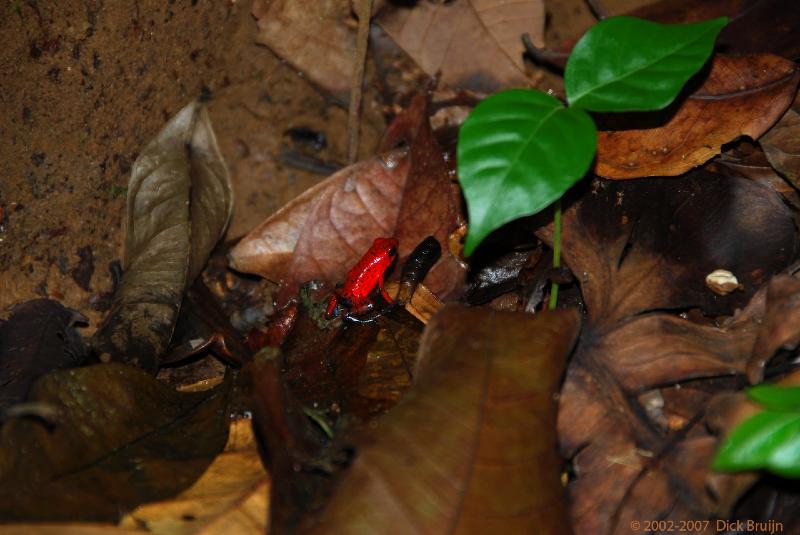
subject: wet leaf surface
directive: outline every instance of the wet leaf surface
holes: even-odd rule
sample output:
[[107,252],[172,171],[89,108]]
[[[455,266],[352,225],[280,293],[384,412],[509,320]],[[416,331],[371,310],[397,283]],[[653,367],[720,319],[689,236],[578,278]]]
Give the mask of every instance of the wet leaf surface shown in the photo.
[[533,316],[448,306],[429,323],[422,345],[420,365],[415,386],[404,402],[384,417],[358,449],[357,457],[312,533],[352,533],[366,530],[373,533],[420,532],[515,532],[564,533],[566,528],[562,486],[559,482],[559,460],[555,451],[555,408],[553,399],[564,364],[581,324],[575,311],[561,311]]
[[171,496],[192,484],[224,446],[227,434],[226,387],[199,394],[180,394],[164,386],[142,371],[119,364],[106,364],[52,373],[38,381],[31,391],[29,400],[53,406],[59,415],[52,429],[35,420],[19,419],[7,423],[0,431],[0,513],[5,520],[77,520],[116,521],[122,512],[138,504]]
[[159,365],[159,358],[166,348],[174,329],[184,292],[201,271],[211,251],[223,233],[231,214],[233,201],[230,180],[215,138],[205,107],[197,102],[192,102],[180,111],[142,151],[134,163],[127,198],[125,257],[122,280],[115,294],[111,312],[91,343],[98,354],[136,365],[154,373]]
[[712,60],[711,67],[701,86],[684,100],[680,99],[662,112],[614,119],[616,126],[602,125],[598,137],[596,172],[603,177],[622,179],[646,176],[672,176],[679,175],[705,162],[720,152],[722,145],[742,135],[757,139],[782,115],[794,97],[800,74],[793,62],[772,55],[727,56],[718,54]]
[[[460,224],[460,205],[444,163],[442,153],[430,131],[425,97],[420,95],[413,102],[409,109],[389,127],[382,154],[344,169],[298,197],[243,238],[230,253],[231,266],[240,271],[257,274],[276,281],[283,280],[290,289],[313,279],[336,283],[344,280],[346,274],[370,246],[376,237],[395,237],[400,241],[398,269],[408,254],[426,237],[432,234],[442,243],[448,243],[449,236]],[[443,255],[424,283],[435,293],[445,296],[459,291],[466,269],[451,253]]]
[[440,76],[443,83],[453,87],[488,93],[502,88],[527,86],[532,82],[526,75],[522,59],[521,34],[527,32],[534,43],[541,46],[544,41],[544,4],[537,0],[525,0],[511,4],[496,0],[457,0],[445,3],[418,2],[413,8],[393,7],[380,14],[377,20],[386,33],[430,76]]
[[0,324],[0,415],[13,404],[24,401],[35,380],[53,370],[76,367],[84,363],[88,353],[82,339],[74,327],[76,323],[85,323],[85,318],[75,311],[71,310],[52,300],[40,299],[20,304],[12,309],[10,319]]

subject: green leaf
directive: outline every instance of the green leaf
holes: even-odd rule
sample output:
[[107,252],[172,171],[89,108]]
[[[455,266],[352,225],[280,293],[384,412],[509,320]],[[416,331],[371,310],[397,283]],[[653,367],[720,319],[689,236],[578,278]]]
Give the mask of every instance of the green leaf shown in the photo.
[[457,155],[459,177],[468,207],[470,225],[463,254],[468,256],[489,233],[515,218],[537,213],[556,200],[586,173],[593,159],[596,146],[596,128],[590,116],[581,110],[567,108],[558,100],[546,94],[532,90],[508,90],[494,95],[484,100],[472,111],[460,130]]
[[570,55],[565,72],[565,84],[568,103],[573,107],[602,112],[645,111],[661,109],[672,102],[684,85],[706,62],[712,51],[717,35],[727,22],[727,17],[691,24],[662,24],[624,16],[606,19],[592,27],[579,41]]
[[763,384],[752,387],[748,391],[748,396],[753,400],[764,406],[767,410],[779,412],[795,412],[800,413],[800,387],[785,387]]
[[727,471],[753,470],[763,468],[785,477],[800,478],[800,412],[779,412],[766,410],[755,415],[736,427],[726,440],[715,457],[713,465],[714,470]]

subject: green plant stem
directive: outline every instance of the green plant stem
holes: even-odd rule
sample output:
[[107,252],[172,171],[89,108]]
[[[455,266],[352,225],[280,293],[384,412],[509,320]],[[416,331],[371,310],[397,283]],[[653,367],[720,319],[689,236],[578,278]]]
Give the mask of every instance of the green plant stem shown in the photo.
[[[559,199],[555,202],[554,219],[553,254],[553,268],[560,268],[561,241],[561,200]],[[557,282],[552,282],[551,285],[549,304],[548,308],[551,310],[555,309],[557,305],[559,286]]]

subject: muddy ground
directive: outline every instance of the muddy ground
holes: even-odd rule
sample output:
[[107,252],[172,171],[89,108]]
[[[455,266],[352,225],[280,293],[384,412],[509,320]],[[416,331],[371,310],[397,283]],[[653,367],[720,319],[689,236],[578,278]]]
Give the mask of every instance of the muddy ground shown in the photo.
[[[111,285],[110,262],[121,259],[126,186],[138,152],[175,112],[201,93],[211,94],[211,116],[235,186],[236,208],[226,239],[234,240],[290,199],[323,178],[323,174],[279,162],[294,143],[283,133],[291,127],[308,127],[325,135],[327,144],[312,155],[326,162],[345,162],[346,112],[255,40],[256,25],[250,13],[250,1],[158,0],[119,3],[85,0],[38,2],[20,0],[4,4],[0,25],[0,158],[4,165],[0,181],[0,310],[35,297],[50,297],[84,313],[90,320],[89,334],[101,318]],[[382,117],[376,99],[368,99],[363,152],[374,150]]]

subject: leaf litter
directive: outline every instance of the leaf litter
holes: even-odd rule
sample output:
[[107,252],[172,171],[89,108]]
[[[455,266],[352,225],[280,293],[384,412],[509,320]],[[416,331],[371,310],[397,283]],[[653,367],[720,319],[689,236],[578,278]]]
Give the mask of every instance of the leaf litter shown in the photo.
[[[466,266],[460,258],[461,203],[448,157],[430,127],[427,96],[413,97],[388,129],[379,154],[334,174],[257,227],[230,252],[232,267],[285,283],[280,300],[291,304],[254,360],[216,308],[210,295],[189,300],[188,289],[198,276],[230,217],[230,184],[202,106],[191,104],[180,128],[172,121],[135,166],[129,201],[126,273],[105,331],[92,343],[96,351],[154,372],[170,360],[179,363],[235,347],[233,365],[244,365],[236,403],[231,401],[229,379],[211,390],[181,395],[136,369],[107,363],[52,373],[38,380],[26,401],[58,407],[53,422],[15,416],[0,429],[0,479],[8,481],[5,520],[114,520],[141,503],[158,501],[131,511],[121,526],[147,532],[214,532],[224,523],[247,533],[294,529],[328,533],[368,526],[414,526],[439,532],[538,528],[538,532],[623,533],[631,520],[654,517],[674,519],[729,517],[758,477],[712,473],[709,468],[715,448],[738,419],[720,409],[720,400],[753,382],[790,370],[800,337],[793,326],[798,290],[793,265],[797,255],[796,194],[768,164],[792,180],[792,112],[783,113],[796,94],[797,74],[792,62],[759,53],[792,49],[783,41],[768,51],[750,43],[745,57],[718,56],[695,90],[669,110],[672,119],[642,126],[642,118],[626,117],[602,140],[597,172],[615,178],[684,175],[618,183],[596,178],[576,188],[564,209],[564,260],[574,277],[562,297],[580,307],[556,312],[506,313],[449,304],[425,326],[399,309],[368,326],[321,322],[327,294],[379,234],[400,238],[401,260],[426,236],[434,234],[446,253],[423,283],[448,302],[465,293]],[[536,46],[542,46],[543,4],[529,1],[504,24],[504,3],[456,1],[387,8],[376,18],[401,48],[412,16],[434,30],[414,58],[433,76],[442,67],[442,84],[481,90],[532,83],[516,34],[527,23]],[[349,88],[350,2],[326,3],[338,22],[324,29],[290,1],[254,4],[263,42],[340,98]],[[495,292],[516,291],[519,311],[553,273],[545,268],[552,231],[539,216],[521,224],[543,242],[516,252],[503,229],[482,254],[513,265]],[[151,150],[164,151],[180,170],[163,201],[173,207],[163,218],[146,205],[135,181],[154,177],[144,166]],[[704,282],[718,268],[734,273],[741,285],[726,295],[714,294]],[[319,61],[319,51],[286,47],[296,31],[330,45],[330,61]],[[755,138],[767,133],[746,157],[725,146],[743,134]],[[236,280],[226,276],[217,296],[230,316]],[[255,436],[247,419],[229,425],[228,414],[241,405],[255,412]],[[467,18],[449,28],[432,26],[438,14],[459,11]],[[679,163],[652,151],[665,144],[686,150]],[[145,260],[167,262],[162,278],[138,269]],[[470,37],[481,38],[447,51],[432,41]],[[46,515],[32,495],[35,487],[54,505]],[[64,342],[55,343],[47,366],[57,367]],[[682,2],[659,2],[665,13],[675,15]],[[174,236],[155,248],[154,238],[172,229]],[[5,343],[13,318],[0,326],[0,343]],[[118,486],[131,473],[141,473],[136,485]],[[489,61],[475,61],[468,52],[476,46]],[[68,325],[44,327],[75,337]],[[33,445],[18,452],[8,441]]]

